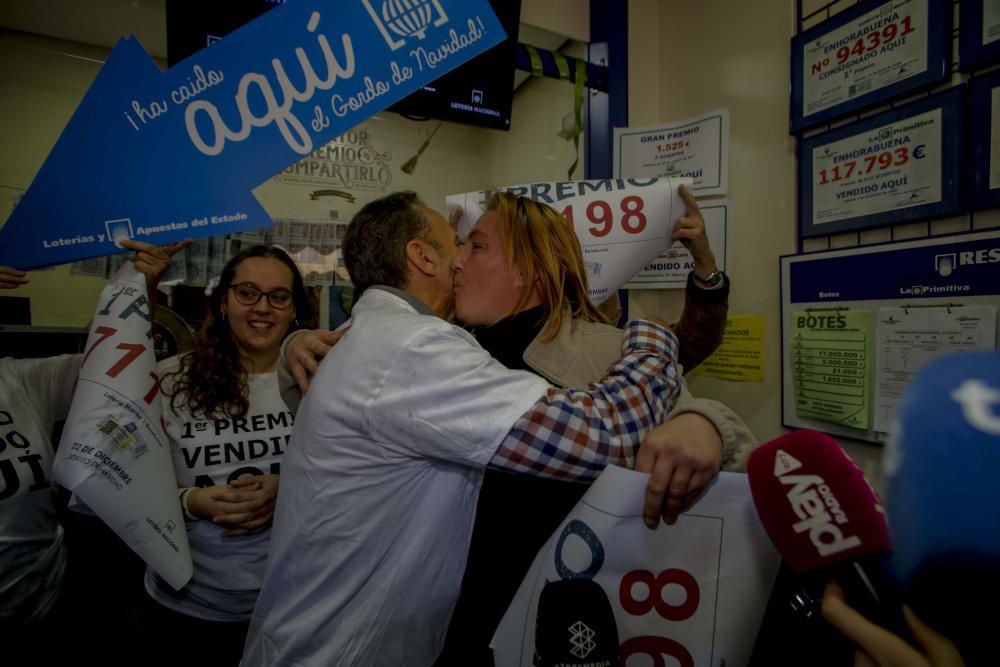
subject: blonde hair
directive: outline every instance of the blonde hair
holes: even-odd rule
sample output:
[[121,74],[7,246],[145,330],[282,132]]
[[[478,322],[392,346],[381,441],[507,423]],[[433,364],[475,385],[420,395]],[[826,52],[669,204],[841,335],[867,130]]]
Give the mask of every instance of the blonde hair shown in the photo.
[[512,312],[520,312],[531,298],[532,288],[536,286],[544,310],[546,323],[540,335],[541,342],[551,341],[557,333],[568,310],[570,317],[592,322],[609,323],[609,319],[589,300],[587,278],[580,243],[573,229],[564,216],[550,206],[512,193],[498,191],[489,194],[485,209],[496,211],[496,228],[507,265],[521,272],[524,282],[520,297]]

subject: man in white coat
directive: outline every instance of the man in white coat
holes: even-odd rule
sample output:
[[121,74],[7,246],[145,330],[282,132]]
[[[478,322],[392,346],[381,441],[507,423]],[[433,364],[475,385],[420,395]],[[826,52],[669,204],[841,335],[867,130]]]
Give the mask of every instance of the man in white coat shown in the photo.
[[[633,466],[642,435],[663,419],[678,395],[677,340],[667,328],[648,322],[631,322],[626,329],[622,357],[602,380],[585,391],[554,388],[536,374],[508,370],[488,355],[467,332],[448,323],[454,307],[450,263],[456,251],[454,232],[441,215],[425,207],[413,193],[397,193],[367,204],[353,219],[344,241],[344,257],[359,297],[353,308],[349,334],[326,356],[301,406],[284,462],[266,578],[251,623],[242,665],[381,665],[426,667],[436,659],[459,591],[482,474],[485,466],[556,478],[592,478],[608,465]],[[641,469],[656,471],[657,449],[646,446]],[[662,494],[663,480],[652,480],[647,494]]]

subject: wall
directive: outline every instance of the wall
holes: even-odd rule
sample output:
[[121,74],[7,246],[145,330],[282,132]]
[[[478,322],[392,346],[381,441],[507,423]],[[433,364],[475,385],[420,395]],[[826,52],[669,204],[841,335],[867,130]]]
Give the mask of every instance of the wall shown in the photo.
[[[763,384],[730,382],[706,377],[691,378],[693,393],[723,401],[741,415],[762,442],[781,435],[779,255],[797,253],[796,232],[795,139],[788,134],[789,100],[789,40],[795,32],[795,0],[764,0],[752,3],[721,2],[689,3],[630,0],[630,121],[634,126],[687,117],[715,108],[728,107],[731,115],[729,182],[734,224],[730,274],[733,280],[730,313],[763,315],[765,322],[765,380]],[[881,447],[849,440],[840,440],[848,452],[864,468],[876,486],[881,485]],[[636,305],[649,311],[676,315],[681,305],[679,295],[665,292],[633,293]]]

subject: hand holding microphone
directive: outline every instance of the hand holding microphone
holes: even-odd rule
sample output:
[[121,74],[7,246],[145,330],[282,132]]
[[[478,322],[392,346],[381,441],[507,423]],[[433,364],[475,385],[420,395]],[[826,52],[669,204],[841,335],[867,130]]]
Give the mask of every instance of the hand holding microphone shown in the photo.
[[822,612],[825,619],[854,643],[860,652],[855,659],[855,667],[870,665],[884,667],[966,667],[959,652],[951,641],[922,622],[907,606],[903,609],[910,629],[922,653],[899,637],[872,623],[847,604],[839,584],[834,580],[827,585],[822,604]]
[[803,582],[803,590],[792,603],[800,605],[808,615],[819,610],[810,606],[816,604],[827,582],[834,579],[844,588],[849,603],[871,621],[903,637],[910,638],[896,584],[883,570],[882,561],[890,551],[889,536],[880,500],[862,472],[831,437],[814,431],[800,430],[780,437],[757,448],[748,459],[748,476],[754,503],[766,532],[783,558]]

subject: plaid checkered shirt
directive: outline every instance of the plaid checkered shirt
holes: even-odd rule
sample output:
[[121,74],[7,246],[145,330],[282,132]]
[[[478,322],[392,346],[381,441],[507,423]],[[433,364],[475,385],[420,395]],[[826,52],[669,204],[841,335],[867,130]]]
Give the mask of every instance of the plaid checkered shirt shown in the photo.
[[677,339],[669,329],[651,322],[638,320],[627,323],[623,339],[623,357],[611,367],[603,379],[582,390],[550,388],[542,399],[516,422],[490,461],[492,467],[553,478],[594,478],[609,464],[632,468],[638,448],[645,433],[664,419],[679,395],[681,381],[676,362],[678,347]]

